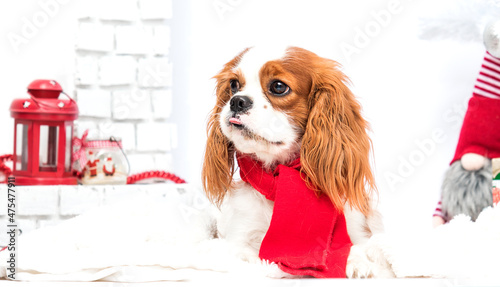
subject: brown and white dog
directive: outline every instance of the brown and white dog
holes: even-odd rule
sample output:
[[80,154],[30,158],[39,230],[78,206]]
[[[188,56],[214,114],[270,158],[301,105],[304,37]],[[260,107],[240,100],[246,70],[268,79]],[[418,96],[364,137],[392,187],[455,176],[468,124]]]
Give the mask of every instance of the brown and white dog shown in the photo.
[[335,61],[320,57],[305,49],[294,47],[275,49],[254,47],[246,49],[225,65],[221,72],[214,77],[217,82],[216,90],[217,102],[211,113],[208,124],[208,137],[202,174],[204,188],[209,198],[221,208],[221,215],[217,223],[218,235],[231,242],[240,257],[248,261],[259,261],[259,249],[269,227],[273,212],[273,201],[268,200],[247,183],[234,180],[236,153],[250,155],[267,169],[272,171],[278,164],[287,164],[300,156],[301,172],[306,180],[329,197],[334,207],[345,215],[349,237],[354,245],[351,249],[346,268],[347,277],[387,277],[392,273],[381,255],[367,254],[366,244],[373,233],[381,232],[382,228],[379,213],[372,208],[372,195],[376,188],[370,165],[369,155],[371,148],[371,141],[367,134],[368,125],[361,114],[361,107],[346,84],[348,80]]

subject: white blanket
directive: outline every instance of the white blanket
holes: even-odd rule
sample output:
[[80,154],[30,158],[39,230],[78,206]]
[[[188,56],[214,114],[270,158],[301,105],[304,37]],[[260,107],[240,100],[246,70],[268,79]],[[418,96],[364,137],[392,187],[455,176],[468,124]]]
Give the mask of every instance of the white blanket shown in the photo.
[[[194,208],[192,204],[169,198],[163,201],[142,199],[104,207],[63,222],[57,226],[42,228],[18,238],[17,268],[16,279],[34,281],[88,281],[143,282],[167,280],[171,281],[188,280],[194,276],[218,273],[248,277],[279,277],[283,275],[274,264],[252,264],[241,261],[231,254],[229,246],[224,240],[211,239],[215,210],[206,204]],[[500,255],[500,207],[486,209],[474,224],[466,216],[459,216],[446,225],[426,233],[410,234],[382,234],[373,238],[373,246],[384,253],[397,277],[468,278],[491,278],[500,282],[498,270]],[[8,252],[4,251],[0,253],[0,278],[6,278]]]
[[472,222],[468,216],[461,215],[457,216],[449,223],[423,233],[407,234],[381,234],[372,238],[372,243],[383,252],[397,277],[419,277],[463,279],[467,282],[474,282],[474,279],[483,279],[500,285],[500,206],[485,208],[476,221]]

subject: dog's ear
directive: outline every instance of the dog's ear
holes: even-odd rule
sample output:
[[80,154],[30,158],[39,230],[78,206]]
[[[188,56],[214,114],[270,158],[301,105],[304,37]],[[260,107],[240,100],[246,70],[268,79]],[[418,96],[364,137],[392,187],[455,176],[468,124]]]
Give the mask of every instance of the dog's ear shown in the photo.
[[219,123],[219,115],[221,108],[217,105],[212,111],[207,128],[208,136],[202,171],[202,179],[203,187],[209,199],[216,204],[220,206],[227,190],[231,188],[234,171],[234,149],[232,145],[224,135],[221,130]]
[[374,180],[370,165],[369,155],[372,144],[367,132],[368,125],[361,115],[361,107],[345,83],[347,79],[344,74],[337,69],[337,63],[333,61],[322,58],[314,63],[316,72],[313,78],[313,83],[309,99],[309,106],[310,112],[304,135],[302,140],[301,155],[302,170],[310,183],[315,187],[328,195],[337,209],[343,210],[345,202],[367,215],[370,209],[370,192],[375,189]]
[[207,126],[207,141],[202,170],[202,181],[203,187],[209,199],[220,207],[220,205],[226,193],[231,187],[233,182],[234,168],[234,156],[235,150],[233,145],[222,132],[220,125],[220,114],[224,106],[231,99],[230,84],[230,71],[240,62],[243,55],[249,49],[245,49],[243,52],[226,64],[222,70],[213,78],[217,81],[216,88],[216,103],[210,114]]

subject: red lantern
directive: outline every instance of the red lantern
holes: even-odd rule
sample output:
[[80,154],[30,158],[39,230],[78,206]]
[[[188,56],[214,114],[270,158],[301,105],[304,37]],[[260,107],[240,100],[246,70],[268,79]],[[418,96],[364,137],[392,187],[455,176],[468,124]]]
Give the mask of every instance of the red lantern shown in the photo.
[[[12,103],[10,109],[11,115],[15,120],[13,168],[13,174],[16,178],[16,184],[23,185],[70,185],[77,184],[77,178],[73,175],[71,166],[73,123],[78,117],[78,108],[76,102],[65,93],[57,82],[52,80],[35,80],[28,87],[29,99],[15,99]],[[59,95],[64,95],[69,99],[60,99]]]

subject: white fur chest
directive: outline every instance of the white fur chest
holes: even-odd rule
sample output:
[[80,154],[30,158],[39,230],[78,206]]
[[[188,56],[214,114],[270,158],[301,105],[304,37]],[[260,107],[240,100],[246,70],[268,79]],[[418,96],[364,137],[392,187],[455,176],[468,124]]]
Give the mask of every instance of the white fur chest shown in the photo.
[[254,255],[258,259],[258,253],[263,239],[269,228],[273,210],[274,202],[267,199],[250,185],[242,181],[236,183],[234,190],[229,191],[222,204],[220,217],[217,221],[217,227],[219,236],[235,244],[237,248],[242,248],[244,253],[251,253],[244,256],[251,260]]

